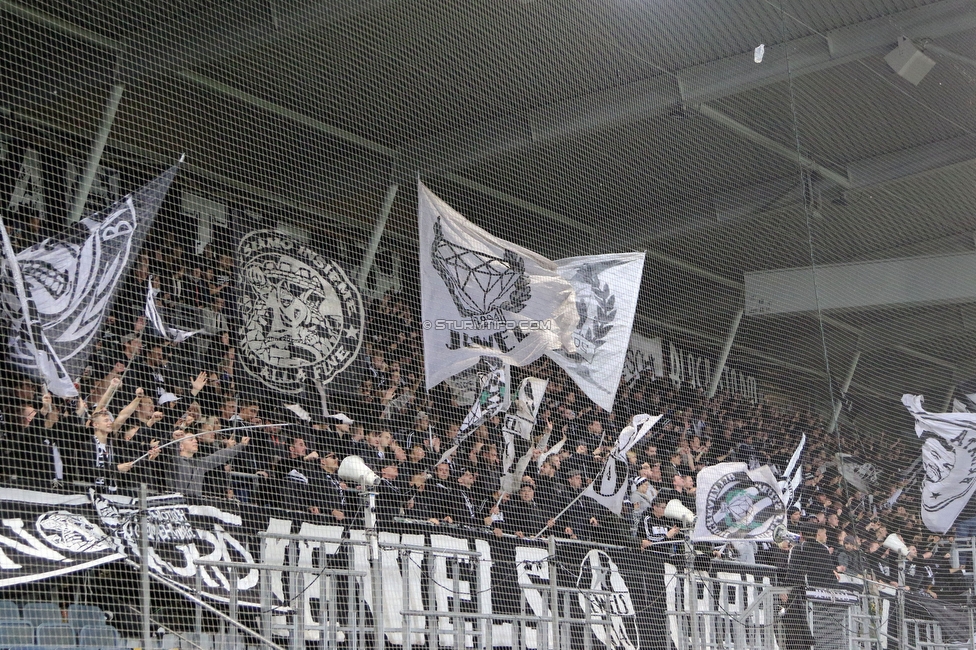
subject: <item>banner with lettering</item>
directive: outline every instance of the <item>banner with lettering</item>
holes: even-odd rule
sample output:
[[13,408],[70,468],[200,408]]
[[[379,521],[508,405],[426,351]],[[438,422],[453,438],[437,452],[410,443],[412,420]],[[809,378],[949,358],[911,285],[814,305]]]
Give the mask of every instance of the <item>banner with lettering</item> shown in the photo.
[[[542,621],[550,615],[550,554],[546,541],[496,537],[487,529],[446,528],[405,521],[378,533],[383,594],[373,593],[367,532],[361,529],[265,515],[245,525],[240,516],[214,507],[188,504],[179,494],[148,499],[149,566],[154,574],[183,589],[226,604],[229,600],[232,575],[236,575],[238,606],[261,607],[261,591],[276,614],[304,614],[306,640],[318,640],[325,608],[319,598],[336,585],[319,583],[322,566],[351,571],[351,577],[338,578],[357,597],[353,603],[337,598],[332,608],[341,627],[354,616],[362,626],[372,625],[371,612],[382,611],[388,643],[402,646],[405,618],[411,617],[411,645],[429,645],[423,616],[402,614],[404,610],[450,611],[455,606],[484,620],[522,613],[540,619],[518,628],[499,619],[491,623],[493,647],[552,648],[551,629]],[[26,490],[2,489],[0,503],[5,515],[0,524],[0,587],[37,581],[115,561],[128,561],[136,571],[140,558],[138,500],[121,496],[51,494]],[[632,650],[651,647],[666,634],[663,600],[658,597],[665,590],[663,557],[636,549],[575,542],[557,545],[555,560],[560,589],[580,589],[579,596],[561,600],[559,617],[588,621],[595,649]],[[454,629],[450,617],[435,617],[440,645],[453,645]],[[197,564],[199,559],[240,563],[238,571]],[[280,567],[311,568],[300,581]],[[452,605],[456,583],[463,602]],[[197,570],[202,570],[202,590],[196,591]],[[261,585],[257,564],[268,566]],[[566,626],[581,634],[582,622]],[[460,634],[472,633],[468,620]],[[293,534],[307,538],[295,543]]]

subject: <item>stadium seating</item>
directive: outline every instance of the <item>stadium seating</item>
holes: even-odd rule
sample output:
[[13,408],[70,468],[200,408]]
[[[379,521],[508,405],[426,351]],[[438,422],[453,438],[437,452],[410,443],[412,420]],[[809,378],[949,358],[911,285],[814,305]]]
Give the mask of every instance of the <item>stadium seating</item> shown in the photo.
[[74,630],[70,625],[63,623],[42,623],[36,627],[35,634],[36,645],[43,646],[72,647],[76,645],[76,635]]
[[68,612],[68,622],[75,631],[79,632],[85,627],[89,625],[96,625],[105,624],[106,619],[101,609],[97,606],[92,605],[70,604]]
[[46,602],[28,602],[23,605],[23,619],[28,620],[36,627],[46,623],[59,624],[63,623],[60,605],[54,602],[48,601]]
[[15,601],[5,600],[0,600],[0,620],[17,620],[21,618],[20,609],[18,605]]
[[13,646],[31,645],[34,641],[34,629],[32,625],[29,621],[19,620],[0,620],[0,649],[9,648]]
[[115,627],[104,623],[99,624],[87,625],[82,628],[79,634],[78,642],[80,646],[88,646],[104,648],[110,648],[119,646],[119,634]]

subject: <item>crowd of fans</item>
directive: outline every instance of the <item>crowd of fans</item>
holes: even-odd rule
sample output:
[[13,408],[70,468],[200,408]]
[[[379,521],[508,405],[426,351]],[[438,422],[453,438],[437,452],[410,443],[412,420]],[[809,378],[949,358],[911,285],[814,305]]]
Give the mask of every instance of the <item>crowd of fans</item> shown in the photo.
[[[672,498],[695,510],[697,471],[724,460],[784,468],[805,433],[802,485],[789,529],[803,535],[802,554],[817,561],[796,562],[794,542],[748,548],[738,544],[697,549],[703,554],[760,563],[800,566],[809,585],[835,589],[844,576],[863,576],[885,584],[896,582],[896,558],[881,542],[896,531],[910,547],[907,587],[940,598],[956,598],[970,586],[965,569],[950,562],[951,536],[930,535],[919,521],[917,489],[909,490],[894,471],[882,475],[869,494],[847,485],[833,462],[839,439],[817,415],[720,393],[710,400],[697,390],[646,374],[621,384],[613,412],[607,412],[587,399],[557,366],[544,359],[528,367],[513,369],[512,386],[528,375],[550,380],[538,417],[537,432],[550,432],[550,445],[566,440],[558,454],[539,450],[513,494],[499,492],[502,469],[502,416],[484,422],[442,463],[443,454],[455,446],[466,410],[446,382],[429,391],[424,388],[421,331],[413,299],[389,293],[368,306],[368,320],[360,356],[323,397],[314,392],[303,407],[309,418],[239,370],[234,343],[237,324],[231,255],[188,256],[177,242],[162,239],[139,258],[121,288],[114,311],[79,386],[83,400],[54,399],[32,380],[9,373],[0,452],[3,485],[78,492],[82,483],[107,491],[131,491],[142,482],[159,492],[175,492],[232,507],[285,508],[322,523],[361,523],[362,503],[355,489],[336,474],[343,457],[358,454],[383,479],[378,488],[378,525],[395,528],[403,519],[439,526],[465,526],[517,537],[549,535],[628,545],[652,552],[682,553],[683,530],[663,513]],[[666,416],[628,456],[632,486],[621,517],[579,494],[599,476],[620,430],[639,412]],[[149,329],[142,315],[148,282],[159,288],[157,302],[169,323],[202,332],[182,343],[173,345]],[[907,468],[917,450],[885,448],[886,467]],[[882,454],[864,440],[849,440],[868,459]]]

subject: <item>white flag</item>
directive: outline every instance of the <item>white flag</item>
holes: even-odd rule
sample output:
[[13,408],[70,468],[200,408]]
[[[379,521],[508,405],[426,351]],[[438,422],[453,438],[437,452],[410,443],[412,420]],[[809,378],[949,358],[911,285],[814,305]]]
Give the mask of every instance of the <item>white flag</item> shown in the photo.
[[29,297],[20,267],[4,224],[0,218],[0,232],[2,239],[7,277],[4,278],[13,286],[13,296],[8,292],[5,305],[12,315],[13,328],[11,338],[20,341],[22,353],[33,359],[33,369],[42,379],[48,391],[60,397],[75,397],[78,393],[70,377],[50,345],[37,318],[37,311]]
[[901,401],[914,417],[916,434],[923,440],[922,456],[925,473],[922,489],[922,519],[928,529],[942,534],[950,528],[971,499],[976,487],[976,414],[967,412],[935,414],[926,412],[922,406],[923,397],[905,394]]
[[806,440],[806,433],[802,434],[801,440],[791,457],[779,480],[779,486],[784,499],[784,504],[787,509],[791,507],[796,499],[796,495],[803,478],[803,467],[801,461],[802,455]]
[[132,260],[137,257],[145,237],[178,169],[176,165],[133,194],[125,197],[107,209],[84,218],[59,236],[49,238],[18,253],[16,257],[27,293],[49,350],[48,358],[42,361],[33,349],[38,344],[23,337],[18,315],[13,316],[13,332],[10,347],[11,362],[34,374],[47,375],[41,366],[58,360],[70,378],[80,376],[85,368],[88,356],[114,298],[116,288]]
[[733,462],[714,465],[703,468],[697,475],[696,514],[697,518],[692,540],[698,542],[726,542],[732,540],[761,541],[773,541],[776,529],[786,524],[787,510],[777,477],[767,464],[750,471],[746,463]]
[[482,356],[494,356],[513,366],[527,365],[551,349],[564,348],[574,353],[573,334],[579,320],[572,285],[559,275],[553,262],[529,250],[495,237],[468,221],[419,182],[419,225],[422,323],[424,330],[424,351],[427,387],[431,388],[451,376],[477,363]]
[[612,452],[621,462],[627,462],[626,455],[637,443],[647,435],[656,423],[662,419],[664,415],[651,416],[647,414],[640,414],[633,416],[631,424],[625,427],[621,432],[617,442]]
[[460,426],[454,445],[445,452],[437,464],[449,461],[460,447],[467,439],[482,423],[498,414],[508,411],[511,405],[510,384],[510,366],[500,362],[496,359],[489,357],[485,359],[486,369],[478,373],[480,390]]
[[623,504],[629,490],[629,469],[627,464],[617,461],[615,457],[611,455],[604,466],[602,473],[583,491],[583,495],[596,501],[619,516],[621,515]]
[[171,326],[167,326],[157,308],[155,298],[158,290],[152,287],[152,276],[149,277],[145,308],[145,314],[146,318],[152,325],[155,330],[165,339],[174,343],[179,343],[204,330],[186,331]]
[[559,274],[570,282],[575,290],[578,321],[573,334],[576,351],[571,353],[564,350],[546,351],[547,355],[563,368],[590,399],[607,411],[611,411],[624,367],[640,290],[645,253],[625,253],[563,259],[556,262]]
[[857,490],[868,494],[877,478],[878,471],[874,464],[861,460],[850,454],[842,453],[835,453],[835,459],[839,474]]

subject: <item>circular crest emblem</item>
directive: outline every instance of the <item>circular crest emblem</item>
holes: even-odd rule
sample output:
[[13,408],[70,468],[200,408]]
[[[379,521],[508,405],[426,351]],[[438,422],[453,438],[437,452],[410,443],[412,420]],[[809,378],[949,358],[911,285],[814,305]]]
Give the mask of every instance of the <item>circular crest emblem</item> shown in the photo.
[[240,361],[245,370],[270,388],[283,392],[296,393],[303,391],[306,382],[310,377],[326,384],[355,360],[361,344],[364,325],[364,313],[360,293],[341,267],[304,244],[278,232],[262,230],[249,233],[243,237],[238,247],[238,281],[242,324],[239,334]]
[[710,534],[730,539],[746,539],[770,536],[777,525],[785,522],[785,512],[782,501],[773,486],[758,481],[754,481],[744,472],[734,472],[717,480],[708,492],[706,502],[707,508],[705,522]]

